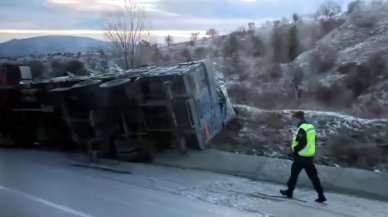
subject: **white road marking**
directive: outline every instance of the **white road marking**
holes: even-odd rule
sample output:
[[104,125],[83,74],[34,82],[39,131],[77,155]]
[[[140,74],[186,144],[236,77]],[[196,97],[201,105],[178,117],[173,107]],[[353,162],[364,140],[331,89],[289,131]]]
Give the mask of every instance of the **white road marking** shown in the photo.
[[5,187],[0,185],[0,190],[1,190],[20,196],[34,201],[45,205],[62,211],[79,217],[96,217],[91,215],[74,209],[58,204],[49,201],[23,192]]

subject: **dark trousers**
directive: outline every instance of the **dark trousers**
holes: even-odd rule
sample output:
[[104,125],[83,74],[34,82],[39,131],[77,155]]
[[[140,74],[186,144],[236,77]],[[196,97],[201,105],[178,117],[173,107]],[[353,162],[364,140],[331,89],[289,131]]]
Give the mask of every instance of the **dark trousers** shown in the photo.
[[288,186],[288,190],[292,192],[294,191],[297,181],[299,175],[302,169],[303,169],[307,172],[306,173],[310,179],[315,189],[319,195],[323,195],[323,189],[320,182],[316,168],[313,162],[313,158],[296,157],[292,165],[291,170],[291,175],[287,184]]

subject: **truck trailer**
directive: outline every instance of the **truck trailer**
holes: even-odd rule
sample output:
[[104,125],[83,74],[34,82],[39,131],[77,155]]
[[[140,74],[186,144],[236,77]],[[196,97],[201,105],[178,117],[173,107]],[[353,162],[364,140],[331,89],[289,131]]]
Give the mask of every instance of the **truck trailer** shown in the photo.
[[234,116],[234,112],[226,91],[219,80],[211,64],[206,61],[184,63],[169,67],[145,67],[129,70],[122,73],[87,76],[66,76],[32,82],[29,70],[24,66],[6,65],[0,73],[0,95],[1,105],[0,128],[0,145],[5,146],[35,146],[87,153],[95,157],[109,157],[135,161],[151,161],[157,153],[165,149],[175,148],[185,153],[187,149],[206,149],[211,139],[224,128]]

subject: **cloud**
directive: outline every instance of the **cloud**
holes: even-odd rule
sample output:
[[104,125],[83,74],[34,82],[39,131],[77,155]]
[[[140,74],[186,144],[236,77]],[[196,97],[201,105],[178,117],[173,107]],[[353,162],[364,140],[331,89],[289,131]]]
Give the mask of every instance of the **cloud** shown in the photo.
[[[50,3],[63,6],[72,8],[79,11],[93,11],[108,12],[120,10],[124,5],[125,0],[49,0]],[[138,7],[143,8],[148,12],[157,13],[168,16],[178,16],[178,14],[166,11],[161,10],[156,8],[156,4],[161,0],[136,0]]]
[[[138,4],[146,9],[154,30],[205,30],[211,28],[215,28],[219,30],[233,30],[240,26],[247,25],[248,22],[261,22],[267,19],[280,19],[283,17],[291,17],[292,13],[305,14],[314,12],[323,0],[221,0],[137,0]],[[123,0],[0,0],[0,29],[41,29],[64,30],[102,30],[107,17],[119,9]],[[341,4],[345,5],[351,0],[338,0]]]

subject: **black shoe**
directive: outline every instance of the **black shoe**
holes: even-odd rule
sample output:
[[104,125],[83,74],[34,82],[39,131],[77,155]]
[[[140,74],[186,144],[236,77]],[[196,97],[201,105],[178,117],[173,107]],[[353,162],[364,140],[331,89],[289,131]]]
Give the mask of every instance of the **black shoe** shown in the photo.
[[326,198],[324,195],[322,195],[318,197],[318,199],[314,200],[318,203],[322,203],[328,200]]
[[288,190],[280,190],[280,193],[288,198],[292,198],[293,197],[293,193]]

